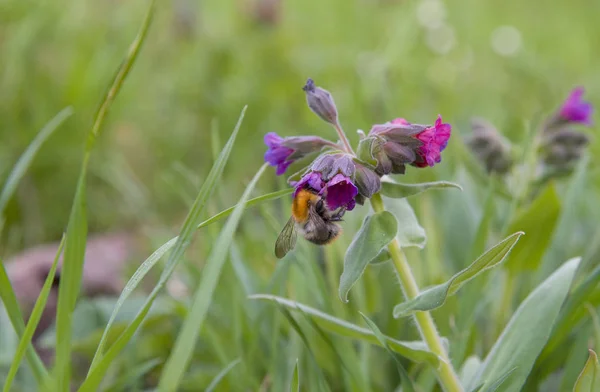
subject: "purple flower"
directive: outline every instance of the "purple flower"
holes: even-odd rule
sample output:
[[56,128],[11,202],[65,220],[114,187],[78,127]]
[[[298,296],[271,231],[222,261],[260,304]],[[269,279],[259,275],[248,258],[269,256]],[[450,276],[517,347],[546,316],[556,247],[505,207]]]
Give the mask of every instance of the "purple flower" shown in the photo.
[[277,166],[276,175],[282,175],[293,161],[287,159],[293,154],[294,150],[282,145],[284,139],[275,133],[271,132],[264,135],[264,141],[268,148],[264,156],[265,161],[272,166]]
[[283,138],[271,131],[264,136],[264,141],[268,148],[264,156],[265,161],[271,165],[277,167],[276,174],[282,175],[293,162],[313,152],[321,150],[325,146],[337,147],[334,143],[324,139],[314,136],[303,136]]
[[309,188],[319,193],[324,189],[325,183],[322,179],[321,173],[311,171],[302,177],[301,180],[294,184],[292,184],[295,188],[294,197],[296,197],[298,193],[301,189]]
[[451,134],[451,125],[446,123],[442,123],[442,118],[439,114],[434,126],[429,127],[414,136],[423,143],[416,151],[417,155],[417,159],[411,164],[417,167],[424,167],[428,166],[432,167],[441,161],[441,153],[446,147]]
[[582,100],[582,96],[584,93],[584,87],[578,87],[573,89],[566,101],[564,103],[560,110],[559,115],[561,119],[568,122],[584,124],[589,126],[593,124],[591,118],[593,110],[591,103]]
[[325,193],[325,198],[328,210],[334,210],[340,207],[344,207],[349,211],[355,208],[355,198],[358,193],[358,189],[354,184],[350,178],[342,174],[337,174],[327,183],[322,193]]

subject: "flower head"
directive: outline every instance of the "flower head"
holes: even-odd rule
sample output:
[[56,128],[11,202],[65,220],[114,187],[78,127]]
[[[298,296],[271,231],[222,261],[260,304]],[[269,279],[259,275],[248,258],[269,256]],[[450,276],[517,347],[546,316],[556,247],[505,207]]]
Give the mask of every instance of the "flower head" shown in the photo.
[[328,209],[333,210],[342,207],[348,210],[352,210],[355,206],[355,198],[358,193],[358,189],[353,180],[356,170],[355,164],[352,158],[348,154],[342,153],[337,154],[324,154],[317,158],[312,165],[310,171],[303,176],[299,182],[291,184],[295,187],[294,198],[301,189],[309,189],[320,195],[323,195]]
[[271,165],[277,167],[276,174],[282,175],[293,162],[313,152],[321,150],[325,146],[335,146],[334,143],[315,136],[303,136],[283,138],[271,131],[264,136],[264,141],[268,148],[264,156],[265,161]]
[[559,117],[564,121],[574,123],[578,123],[586,125],[592,125],[592,118],[593,108],[591,103],[583,101],[582,98],[584,91],[584,87],[578,87],[573,89],[566,101],[563,104],[559,112]]
[[381,174],[395,173],[404,174],[406,163],[418,167],[433,166],[441,161],[441,152],[446,148],[448,140],[451,134],[451,124],[442,123],[442,119],[439,115],[433,126],[429,126],[417,124],[412,124],[401,117],[384,124],[374,125],[369,133],[373,140],[371,147],[371,156],[377,160],[377,171]]

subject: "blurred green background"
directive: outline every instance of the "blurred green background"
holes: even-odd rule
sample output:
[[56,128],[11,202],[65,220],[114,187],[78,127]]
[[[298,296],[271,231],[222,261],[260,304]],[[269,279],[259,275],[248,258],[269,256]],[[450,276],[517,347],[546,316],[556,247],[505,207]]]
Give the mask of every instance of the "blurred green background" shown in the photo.
[[[432,123],[438,114],[453,125],[453,136],[440,164],[433,169],[409,169],[403,181],[412,182],[442,179],[461,183],[465,192],[432,193],[411,201],[430,239],[424,251],[408,250],[422,287],[443,281],[478,255],[476,240],[486,213],[492,217],[483,242],[487,247],[501,239],[513,214],[510,201],[491,195],[489,178],[472,174],[478,169],[463,143],[473,116],[487,117],[512,143],[518,161],[530,142],[529,132],[558,107],[575,85],[584,85],[589,102],[600,102],[599,1],[579,0],[568,2],[479,1],[307,0],[173,0],[158,3],[155,19],[141,53],[113,107],[91,163],[88,184],[88,214],[91,234],[125,230],[146,241],[138,265],[151,251],[176,234],[214,158],[229,135],[244,104],[249,106],[237,143],[210,208],[212,214],[235,203],[264,159],[263,135],[271,130],[285,136],[311,134],[334,138],[333,131],[307,109],[301,88],[309,76],[334,95],[343,126],[354,144],[359,140],[355,131],[402,116],[415,123]],[[76,111],[41,149],[4,214],[5,223],[0,245],[4,256],[37,244],[60,239],[71,208],[85,137],[108,84],[138,29],[148,3],[144,1],[1,0],[0,13],[0,175],[5,179],[18,157],[46,122],[67,105]],[[305,377],[320,379],[308,351],[275,306],[248,304],[247,293],[268,292],[292,298],[361,325],[358,309],[372,316],[385,333],[403,340],[418,338],[411,321],[391,319],[391,307],[400,301],[401,292],[387,266],[370,268],[347,306],[336,295],[342,257],[367,208],[346,215],[343,238],[327,249],[315,249],[303,243],[291,261],[276,263],[271,247],[288,216],[288,199],[247,211],[217,293],[187,380],[188,390],[201,390],[228,363],[241,356],[240,378],[226,378],[222,390],[283,390],[297,356],[304,358]],[[587,252],[600,218],[598,157],[600,145],[593,137],[588,166],[579,169],[578,182],[563,177],[554,184],[562,206],[556,223],[538,229],[547,233],[548,241],[539,243],[539,258],[551,259],[543,277],[568,258]],[[502,302],[505,273],[493,272],[487,284],[470,297],[490,296],[487,310],[478,315],[479,324],[467,324],[472,308],[461,308],[459,295],[434,314],[442,333],[453,342],[464,341],[457,368],[470,352],[484,357],[509,317],[497,309],[513,310],[541,278],[529,271],[510,285],[513,302]],[[398,382],[393,365],[382,350],[340,339],[345,362],[341,364],[329,345],[319,343],[313,348],[332,390],[392,390]],[[166,309],[122,358],[124,368],[167,356],[188,301],[165,296]],[[202,263],[218,230],[217,225],[200,232],[193,251],[187,255],[183,282],[194,290]],[[280,189],[286,184],[270,170],[259,183],[256,195]],[[100,321],[81,334],[81,350],[99,338],[90,333],[106,324]],[[510,192],[519,178],[518,167],[512,177],[504,180]],[[427,371],[419,364],[410,373],[428,380]],[[349,381],[345,366],[353,368],[358,380]],[[541,368],[560,371],[564,362]],[[483,211],[490,197],[495,198],[490,212]],[[588,318],[581,328],[592,334]],[[312,330],[309,341],[321,339]],[[555,237],[554,224],[563,228]],[[592,137],[597,127],[585,131]]]

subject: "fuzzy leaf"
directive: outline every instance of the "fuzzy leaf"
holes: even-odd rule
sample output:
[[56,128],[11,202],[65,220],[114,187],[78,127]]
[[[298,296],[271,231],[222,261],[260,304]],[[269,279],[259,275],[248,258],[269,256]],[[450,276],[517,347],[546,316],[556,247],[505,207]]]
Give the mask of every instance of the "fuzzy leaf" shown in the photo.
[[339,297],[344,302],[348,302],[348,293],[353,285],[356,283],[363,273],[370,261],[376,258],[385,246],[387,246],[394,238],[398,230],[398,223],[394,215],[387,211],[383,211],[366,217],[361,228],[356,234],[345,255],[343,272],[340,278],[339,291]]
[[443,181],[413,184],[405,184],[387,181],[382,181],[382,186],[381,191],[382,195],[392,198],[404,198],[418,194],[431,189],[435,189],[454,188],[462,191],[462,187],[459,185],[451,182]]
[[[381,345],[372,331],[369,330],[335,317],[303,304],[281,297],[265,294],[254,294],[247,298],[272,301],[289,309],[302,312],[309,317],[319,326],[325,330],[347,337],[377,345]],[[401,341],[385,336],[388,345],[393,351],[410,360],[416,362],[427,362],[436,367],[439,362],[438,357],[428,350],[427,346],[424,342],[418,341],[409,342]],[[445,345],[447,340],[443,338]]]
[[434,286],[424,291],[416,297],[411,300],[398,305],[394,309],[394,318],[407,316],[416,311],[425,311],[435,309],[443,305],[447,297],[454,294],[459,290],[461,286],[481,273],[496,266],[506,259],[507,256],[519,239],[523,232],[517,232],[502,241],[487,251],[469,266],[455,275],[445,283]]
[[396,353],[391,350],[384,336],[379,329],[375,323],[362,313],[360,313],[363,318],[379,342],[379,343],[388,353],[394,361],[396,365],[400,378],[402,381],[402,391],[407,392],[414,392],[415,390],[414,386],[406,370],[400,361]]
[[425,246],[427,239],[425,231],[418,221],[413,209],[406,199],[390,199],[383,196],[384,203],[388,211],[390,211],[396,218],[399,223],[397,236],[396,237],[401,247],[417,247],[422,249]]
[[502,381],[502,391],[519,391],[525,382],[537,357],[547,341],[560,309],[567,295],[574,275],[580,261],[577,257],[567,262],[534,290],[521,304],[488,355],[477,376],[473,381],[471,385],[483,384],[483,391],[486,391],[511,370],[514,369],[508,378]]
[[594,392],[600,390],[600,364],[597,356],[595,352],[590,349],[589,352],[589,357],[573,388],[573,392]]

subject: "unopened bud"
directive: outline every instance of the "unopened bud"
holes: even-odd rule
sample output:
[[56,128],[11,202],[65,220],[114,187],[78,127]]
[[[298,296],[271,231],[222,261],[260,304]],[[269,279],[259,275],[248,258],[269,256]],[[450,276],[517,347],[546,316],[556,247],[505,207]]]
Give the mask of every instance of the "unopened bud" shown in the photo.
[[360,194],[367,198],[369,198],[380,190],[381,184],[379,176],[371,169],[361,164],[356,164],[355,179],[355,183],[357,187]]
[[337,109],[332,96],[329,92],[319,87],[316,87],[313,80],[309,78],[303,88],[306,94],[307,102],[310,109],[322,119],[327,122],[334,125],[338,124],[338,118]]
[[510,154],[510,147],[493,125],[483,119],[475,118],[471,124],[473,134],[468,138],[467,143],[473,153],[484,166],[487,172],[493,172],[501,174],[505,174],[512,167],[512,160]]
[[553,166],[557,171],[564,171],[572,168],[576,163],[582,157],[586,147],[590,141],[588,136],[583,133],[567,128],[563,128],[552,132],[545,133],[544,144],[542,148],[542,158],[545,164],[549,166]]

